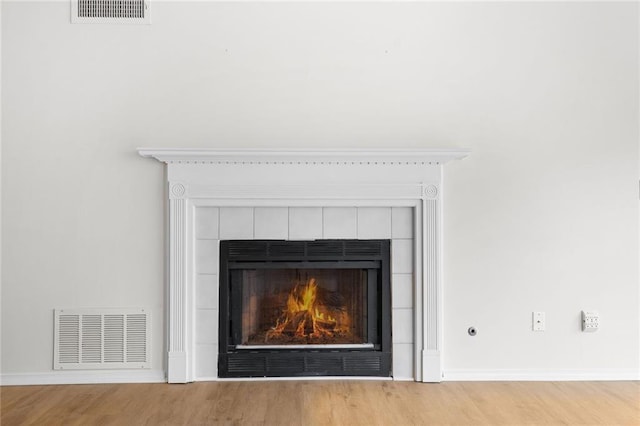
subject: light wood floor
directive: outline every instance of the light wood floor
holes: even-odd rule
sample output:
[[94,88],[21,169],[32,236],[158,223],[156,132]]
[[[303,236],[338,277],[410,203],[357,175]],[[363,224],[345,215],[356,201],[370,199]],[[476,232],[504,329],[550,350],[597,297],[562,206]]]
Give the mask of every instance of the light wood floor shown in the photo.
[[2,426],[30,424],[55,425],[176,425],[401,425],[640,425],[640,382],[453,382],[438,384],[380,381],[282,381],[278,382],[212,382],[183,385],[147,384],[41,386],[0,387]]

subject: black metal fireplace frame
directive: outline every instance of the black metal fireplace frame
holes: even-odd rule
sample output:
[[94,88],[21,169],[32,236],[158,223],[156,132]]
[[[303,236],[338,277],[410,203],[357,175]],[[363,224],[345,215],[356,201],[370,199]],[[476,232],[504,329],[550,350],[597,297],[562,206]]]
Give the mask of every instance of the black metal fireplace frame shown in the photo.
[[[391,352],[390,240],[324,240],[302,241],[266,240],[227,240],[220,242],[220,299],[218,375],[223,378],[244,377],[348,376],[376,376],[387,377],[391,375]],[[378,320],[368,322],[368,342],[373,346],[368,348],[337,348],[289,349],[279,348],[237,349],[236,345],[239,341],[239,314],[237,306],[232,310],[230,305],[241,298],[236,287],[233,292],[237,297],[232,298],[231,275],[240,269],[266,269],[271,268],[330,268],[343,269],[355,268],[368,270],[368,315]],[[237,312],[236,317],[229,316],[231,311]]]

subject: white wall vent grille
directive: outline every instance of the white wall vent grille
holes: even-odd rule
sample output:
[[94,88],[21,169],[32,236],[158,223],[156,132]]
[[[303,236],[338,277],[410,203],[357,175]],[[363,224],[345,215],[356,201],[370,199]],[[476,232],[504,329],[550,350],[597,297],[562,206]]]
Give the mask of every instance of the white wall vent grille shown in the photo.
[[71,19],[72,23],[125,23],[150,24],[150,0],[71,0]]
[[150,315],[147,309],[56,309],[55,314],[54,351],[54,369],[110,369],[133,368],[150,368],[149,352],[150,346]]

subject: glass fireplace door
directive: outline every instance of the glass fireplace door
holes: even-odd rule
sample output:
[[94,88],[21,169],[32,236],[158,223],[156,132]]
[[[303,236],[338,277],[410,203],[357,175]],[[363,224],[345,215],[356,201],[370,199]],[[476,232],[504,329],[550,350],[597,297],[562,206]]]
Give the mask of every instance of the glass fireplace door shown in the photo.
[[[234,328],[236,347],[288,347],[302,345],[361,345],[367,343],[369,335],[368,318],[369,307],[368,302],[369,283],[368,277],[376,272],[365,269],[341,269],[333,268],[317,269],[286,268],[286,269],[242,269],[231,272],[232,288],[242,293],[237,298],[231,297],[238,303],[239,325]],[[239,285],[232,285],[235,280]]]

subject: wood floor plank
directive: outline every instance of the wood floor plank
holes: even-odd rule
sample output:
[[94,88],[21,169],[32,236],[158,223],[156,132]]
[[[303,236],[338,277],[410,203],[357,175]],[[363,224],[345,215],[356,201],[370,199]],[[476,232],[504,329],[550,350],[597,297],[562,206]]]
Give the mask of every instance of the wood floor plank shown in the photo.
[[0,421],[3,426],[24,425],[287,425],[319,426],[332,425],[506,425],[640,425],[640,382],[450,382],[439,384],[425,384],[409,382],[338,380],[337,381],[205,382],[182,385],[154,384],[126,384],[0,387],[1,411]]

